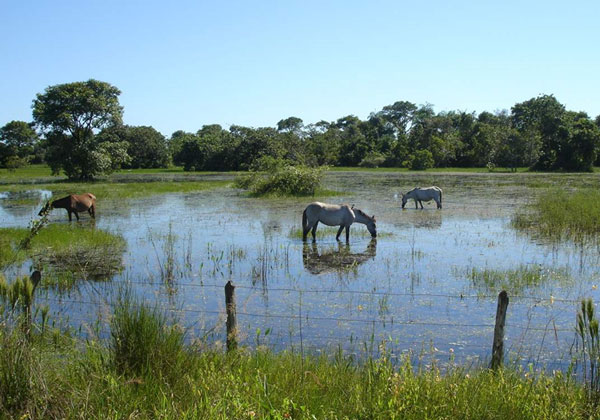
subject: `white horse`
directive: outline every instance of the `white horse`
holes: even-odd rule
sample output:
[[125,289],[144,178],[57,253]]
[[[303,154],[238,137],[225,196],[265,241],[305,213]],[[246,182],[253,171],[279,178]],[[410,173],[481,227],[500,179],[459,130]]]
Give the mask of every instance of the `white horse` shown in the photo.
[[377,237],[375,216],[370,217],[360,210],[346,205],[335,205],[315,202],[308,205],[304,211],[302,216],[303,236],[303,240],[306,241],[308,233],[312,228],[313,243],[316,239],[316,230],[319,222],[329,226],[340,226],[335,239],[338,240],[341,233],[344,228],[346,229],[346,242],[349,242],[349,228],[352,223],[361,223],[366,225],[372,237]]
[[413,199],[415,203],[416,208],[418,209],[418,204],[420,204],[422,210],[423,208],[422,200],[427,202],[433,200],[436,202],[438,210],[442,208],[442,189],[435,186],[430,186],[432,187],[422,188],[418,187],[402,195],[402,208],[403,210],[408,200],[409,199]]

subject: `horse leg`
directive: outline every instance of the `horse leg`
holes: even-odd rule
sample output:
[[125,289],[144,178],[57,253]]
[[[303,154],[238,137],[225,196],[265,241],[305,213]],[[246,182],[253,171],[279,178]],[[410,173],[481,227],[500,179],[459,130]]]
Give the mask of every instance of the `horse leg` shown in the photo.
[[339,241],[339,237],[341,233],[344,228],[344,225],[341,225],[336,235],[336,240]]
[[416,199],[414,199],[415,204],[415,208],[418,209],[418,200]]
[[317,221],[312,228],[312,232],[313,242],[316,242],[316,232],[318,224],[318,221]]
[[345,233],[346,231],[346,243],[349,243],[349,238],[350,230],[349,232],[350,225],[348,225],[344,228],[346,229]]
[[71,211],[67,210],[68,216],[70,223],[72,220],[72,216]]
[[436,201],[437,207],[437,209],[441,209],[442,207],[441,203],[440,201]]
[[89,213],[92,218],[95,218],[95,205],[92,204],[88,210]]
[[424,209],[423,205],[421,200],[419,200],[419,203],[421,207],[421,209]]
[[79,220],[78,212],[76,211],[73,212],[75,215],[78,222]]

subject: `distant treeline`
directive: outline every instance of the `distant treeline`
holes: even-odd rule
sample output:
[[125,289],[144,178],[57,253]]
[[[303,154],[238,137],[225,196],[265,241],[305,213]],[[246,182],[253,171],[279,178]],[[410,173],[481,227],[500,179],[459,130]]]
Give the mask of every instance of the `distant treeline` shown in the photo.
[[[121,125],[122,108],[118,104],[118,89],[103,82],[91,81],[50,87],[34,101],[34,123],[12,121],[0,129],[0,166],[15,167],[31,162],[48,162],[55,172],[63,170],[72,178],[91,178],[96,174],[120,168],[158,168],[176,164],[192,171],[215,171],[248,170],[262,157],[270,157],[299,165],[318,166],[404,167],[417,170],[435,167],[528,167],[535,170],[591,171],[594,165],[600,164],[598,153],[600,146],[600,116],[594,120],[584,112],[568,111],[553,95],[542,95],[514,105],[510,111],[472,113],[457,111],[435,113],[431,105],[418,105],[400,100],[363,120],[351,114],[332,122],[324,121],[305,125],[301,118],[291,117],[279,121],[276,127],[253,128],[234,125],[226,129],[218,125],[205,125],[195,133],[177,131],[168,139],[152,127]],[[86,109],[74,109],[79,94],[107,97],[107,111],[98,112],[98,124],[87,127],[74,117],[64,122],[58,118],[67,110],[78,118],[86,115]],[[68,96],[71,102],[59,105],[59,112],[55,110],[57,93]],[[85,86],[90,92],[79,93]]]
[[188,170],[243,170],[251,167],[254,161],[261,156],[270,156],[308,165],[383,167],[405,167],[413,169],[425,169],[433,167],[530,167],[537,170],[589,171],[596,164],[600,143],[600,117],[593,121],[586,113],[569,111],[552,96],[545,95],[514,105],[510,112],[483,112],[479,114],[455,111],[435,113],[430,105],[420,106],[405,101],[392,104],[362,120],[352,115],[343,117],[333,122],[321,121],[305,126],[300,118],[292,117],[279,121],[276,128],[250,128],[233,125],[227,130],[218,125],[206,125],[196,133],[175,132],[168,143],[174,163]]

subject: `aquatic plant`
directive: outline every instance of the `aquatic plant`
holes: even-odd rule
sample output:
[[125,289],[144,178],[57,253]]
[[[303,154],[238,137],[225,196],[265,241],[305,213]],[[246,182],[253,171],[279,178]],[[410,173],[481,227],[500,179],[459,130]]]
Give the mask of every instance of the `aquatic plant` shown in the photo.
[[600,192],[596,189],[587,188],[573,191],[563,189],[549,189],[541,193],[528,208],[515,214],[512,220],[513,226],[520,230],[529,231],[557,240],[573,240],[579,242],[596,237],[600,232]]
[[581,308],[577,315],[577,336],[580,346],[580,354],[583,360],[583,377],[584,381],[588,387],[590,394],[595,400],[600,400],[600,342],[599,325],[598,320],[595,315],[594,305],[591,299],[584,299],[581,303]]

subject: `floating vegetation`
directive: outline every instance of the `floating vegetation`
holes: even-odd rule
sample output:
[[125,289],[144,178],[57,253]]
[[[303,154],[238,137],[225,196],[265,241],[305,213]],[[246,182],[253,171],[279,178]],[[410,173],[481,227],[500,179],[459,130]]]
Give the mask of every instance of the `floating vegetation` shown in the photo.
[[467,272],[467,276],[476,288],[482,288],[487,291],[492,292],[498,292],[504,290],[513,294],[518,294],[529,288],[534,288],[550,282],[561,283],[563,284],[570,281],[571,277],[569,271],[565,268],[545,268],[536,264],[531,265],[521,265],[515,269],[503,270],[470,268],[472,269]]

